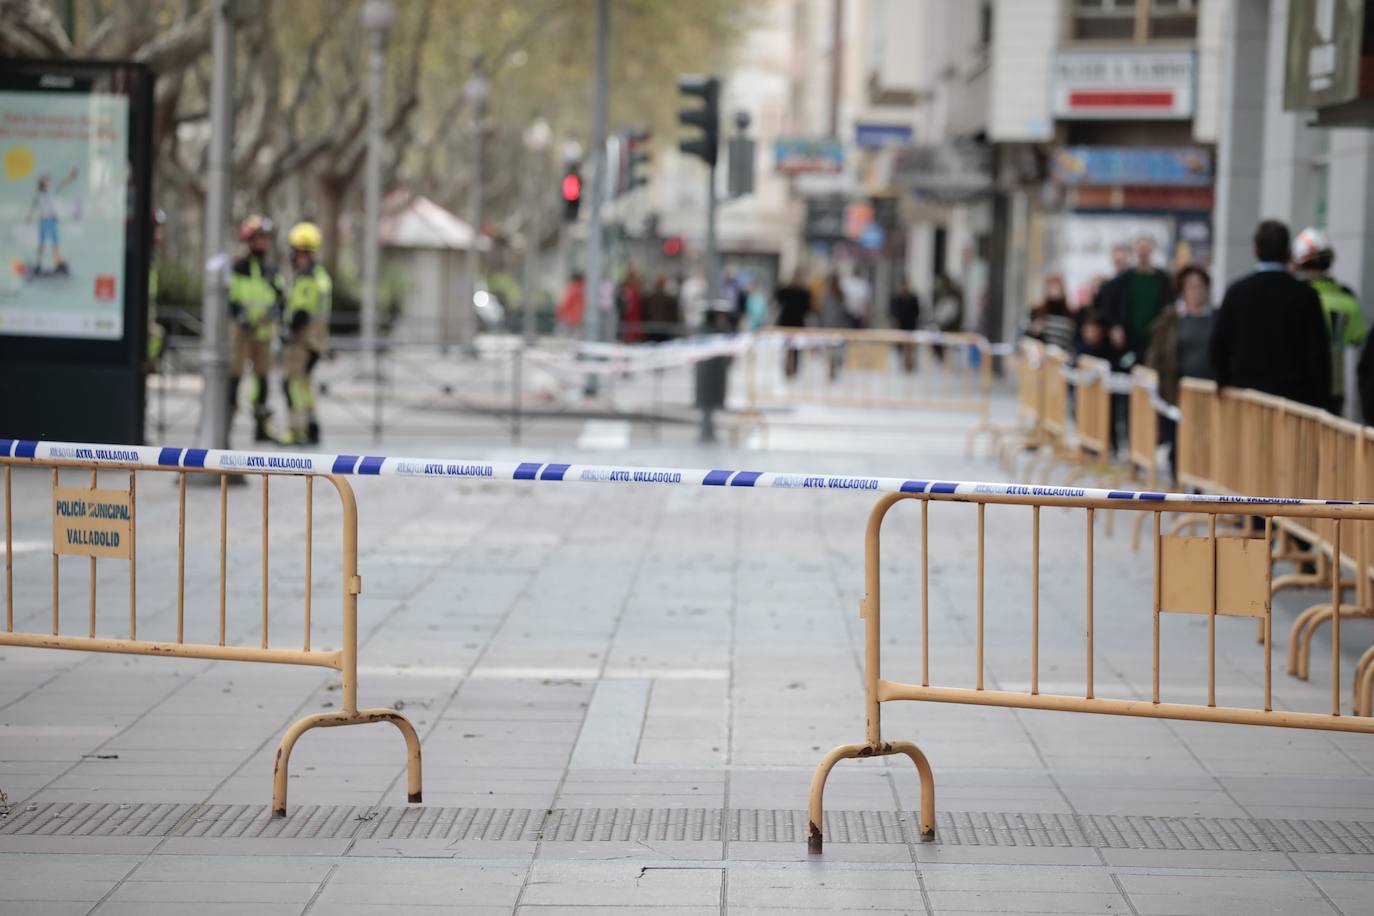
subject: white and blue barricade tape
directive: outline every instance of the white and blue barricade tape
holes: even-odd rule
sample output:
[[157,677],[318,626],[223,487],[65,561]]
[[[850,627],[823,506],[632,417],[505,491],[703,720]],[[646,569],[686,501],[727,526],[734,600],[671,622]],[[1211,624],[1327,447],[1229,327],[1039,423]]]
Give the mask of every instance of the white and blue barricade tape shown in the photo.
[[1370,505],[1374,502],[1218,495],[1194,495],[1148,491],[920,479],[864,475],[810,474],[738,469],[698,469],[564,463],[541,461],[500,461],[397,457],[374,455],[271,452],[37,441],[0,438],[0,456],[21,459],[88,462],[93,464],[156,470],[197,469],[258,473],[396,477],[460,480],[500,480],[540,482],[586,482],[681,486],[922,494],[955,497],[962,496],[1029,497],[1049,503],[1091,500],[1311,506]]

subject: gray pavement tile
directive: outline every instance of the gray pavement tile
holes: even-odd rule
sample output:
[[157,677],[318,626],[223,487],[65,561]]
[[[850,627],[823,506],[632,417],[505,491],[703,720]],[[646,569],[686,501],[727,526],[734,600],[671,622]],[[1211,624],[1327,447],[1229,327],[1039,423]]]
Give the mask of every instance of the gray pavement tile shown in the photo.
[[450,840],[446,839],[394,839],[360,838],[353,842],[346,853],[351,857],[446,858],[496,860],[532,859],[539,843],[532,841]]
[[65,836],[26,836],[0,835],[0,853],[72,855],[142,855],[150,853],[163,842],[163,837]]
[[998,865],[1046,865],[1057,866],[1080,865],[1100,865],[1101,861],[1095,849],[1064,847],[1020,847],[964,846],[936,844],[919,844],[915,846],[917,861],[923,865],[927,863],[979,864]]
[[84,916],[91,911],[92,904],[88,902],[56,901],[20,901],[6,903],[5,912],[14,916]]
[[985,891],[994,892],[1032,892],[1106,894],[1117,893],[1115,882],[1106,869],[1034,867],[1015,867],[932,865],[921,863],[919,870],[923,884],[928,892],[946,891],[965,892]]
[[982,912],[1078,914],[1111,912],[1122,913],[1129,912],[1126,900],[1114,889],[1109,892],[1027,891],[965,891],[927,890],[931,907],[937,912],[975,911]]
[[1208,850],[1204,852],[1193,850],[1135,849],[1103,848],[1101,854],[1106,863],[1113,866],[1170,869],[1255,869],[1269,871],[1293,870],[1294,866],[1291,859],[1283,853],[1269,852]]
[[638,913],[647,913],[653,916],[717,916],[721,911],[719,904],[708,906],[685,906],[642,904],[636,904],[631,906],[583,905],[562,906],[558,905],[532,905],[524,904],[514,911],[518,916],[585,916],[590,912],[603,912],[628,916]]
[[[183,902],[117,901],[109,900],[91,912],[100,916],[185,916],[188,904]],[[242,916],[246,905],[236,902],[202,902],[194,903],[194,912],[199,916]],[[304,911],[305,903],[256,903],[251,905],[254,916],[297,916]]]
[[20,901],[87,901],[94,903],[116,885],[118,879],[96,880],[81,880],[73,876],[59,879],[12,875],[0,882],[0,903]]
[[319,887],[320,881],[291,883],[283,882],[235,881],[212,880],[221,877],[216,866],[210,866],[200,880],[186,881],[152,881],[126,880],[109,898],[111,902],[139,901],[144,902],[177,902],[189,904],[212,903],[267,904],[307,903]]
[[436,906],[462,907],[475,906],[498,906],[513,907],[520,893],[520,886],[483,883],[479,875],[470,874],[451,881],[439,881],[420,883],[357,884],[328,884],[318,897],[315,909],[326,914],[339,904],[367,905]]
[[822,856],[810,855],[804,841],[798,840],[791,843],[732,841],[728,844],[727,860],[731,862],[770,862],[815,863],[823,861],[835,863],[911,863],[911,854],[908,846],[900,843],[880,844],[855,844],[831,843],[826,845]]
[[305,838],[259,837],[246,838],[173,836],[167,838],[158,851],[170,855],[225,856],[263,855],[272,856],[339,856],[344,854],[351,841],[347,838]]
[[577,860],[585,861],[639,859],[658,861],[712,861],[721,859],[723,844],[719,841],[669,841],[643,840],[632,842],[544,842],[539,847],[537,858],[538,862],[551,862]]

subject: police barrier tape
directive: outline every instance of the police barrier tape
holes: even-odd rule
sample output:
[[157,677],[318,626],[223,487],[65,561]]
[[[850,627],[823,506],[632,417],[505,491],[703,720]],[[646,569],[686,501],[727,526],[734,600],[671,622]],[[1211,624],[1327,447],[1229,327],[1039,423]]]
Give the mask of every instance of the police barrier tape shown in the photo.
[[1134,490],[915,479],[899,477],[728,469],[675,468],[545,462],[313,453],[269,452],[0,439],[0,458],[87,462],[94,466],[159,470],[191,469],[235,473],[336,476],[374,476],[442,479],[477,479],[550,482],[583,482],[801,490],[817,490],[919,494],[954,497],[993,496],[1075,505],[1084,500],[1102,500],[1119,505],[1130,503],[1204,503],[1306,507],[1374,505],[1374,501],[1306,499],[1225,494],[1199,495]]
[[[273,816],[286,815],[289,761],[295,743],[304,732],[316,728],[390,722],[398,728],[406,744],[408,801],[421,802],[420,742],[414,728],[404,715],[390,708],[360,709],[357,704],[357,611],[362,582],[357,570],[357,506],[351,485],[341,475],[309,471],[303,479],[303,563],[302,601],[303,637],[299,648],[280,648],[281,632],[269,633],[270,505],[288,489],[279,472],[311,462],[223,453],[210,462],[168,462],[168,453],[177,450],[0,440],[0,465],[3,469],[5,566],[5,626],[0,632],[0,645],[136,655],[313,666],[336,670],[340,676],[340,709],[299,718],[283,733],[275,759],[272,786]],[[139,633],[138,474],[151,474],[177,481],[177,559],[175,636],[158,640]],[[13,471],[17,466],[49,470],[51,485],[51,537],[51,623],[48,633],[15,629]],[[260,627],[256,646],[234,641],[229,622],[244,623],[243,614],[231,614],[230,604],[242,604],[251,592],[230,588],[227,485],[232,477],[258,477],[261,486]],[[315,477],[327,479],[340,498],[341,644],[332,650],[312,645]],[[218,480],[218,581],[205,582],[187,570],[187,480],[194,476]],[[97,561],[129,563],[126,637],[109,637],[97,619],[97,605],[110,606],[111,598],[98,599]],[[70,599],[64,625],[60,559],[65,556],[69,565],[87,557],[89,564],[88,599],[82,635],[73,634]],[[187,633],[187,598],[203,604],[218,586],[218,640],[198,641]],[[156,591],[153,602],[165,601],[165,591]],[[82,487],[72,477],[86,478]],[[203,513],[192,521],[205,523]]]

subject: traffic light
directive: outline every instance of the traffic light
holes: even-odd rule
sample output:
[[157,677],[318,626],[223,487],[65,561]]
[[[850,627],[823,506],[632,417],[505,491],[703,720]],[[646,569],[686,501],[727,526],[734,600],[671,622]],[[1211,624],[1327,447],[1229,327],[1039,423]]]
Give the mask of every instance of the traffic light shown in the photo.
[[648,184],[649,178],[641,171],[647,168],[650,161],[648,146],[652,134],[644,130],[625,131],[623,145],[625,164],[623,171],[622,190],[628,192]]
[[563,218],[565,222],[575,222],[578,216],[582,194],[582,181],[579,174],[578,165],[574,164],[568,166],[561,183],[561,195],[563,202]]
[[689,75],[679,77],[679,92],[685,95],[700,98],[703,103],[701,107],[685,108],[679,111],[679,122],[685,126],[698,128],[703,132],[699,138],[680,141],[679,148],[682,152],[699,157],[713,169],[716,165],[719,142],[719,103],[720,85],[719,78]]

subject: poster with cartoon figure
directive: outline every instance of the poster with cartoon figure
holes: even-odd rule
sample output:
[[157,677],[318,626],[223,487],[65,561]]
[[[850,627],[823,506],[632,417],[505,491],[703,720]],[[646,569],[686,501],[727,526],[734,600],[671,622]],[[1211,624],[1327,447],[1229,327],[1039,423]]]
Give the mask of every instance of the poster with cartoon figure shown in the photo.
[[19,92],[0,92],[0,257],[0,334],[117,340],[123,336],[126,215],[128,196],[128,98],[122,95]]

